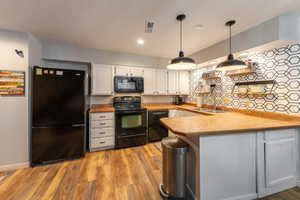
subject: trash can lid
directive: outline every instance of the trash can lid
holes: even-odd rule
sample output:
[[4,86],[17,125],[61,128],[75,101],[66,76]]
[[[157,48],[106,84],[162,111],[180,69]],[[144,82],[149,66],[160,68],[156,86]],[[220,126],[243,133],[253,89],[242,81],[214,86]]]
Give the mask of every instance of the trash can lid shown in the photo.
[[169,148],[176,149],[183,149],[188,147],[189,145],[179,138],[175,136],[170,136],[172,137],[166,137],[162,139],[162,145],[164,145]]

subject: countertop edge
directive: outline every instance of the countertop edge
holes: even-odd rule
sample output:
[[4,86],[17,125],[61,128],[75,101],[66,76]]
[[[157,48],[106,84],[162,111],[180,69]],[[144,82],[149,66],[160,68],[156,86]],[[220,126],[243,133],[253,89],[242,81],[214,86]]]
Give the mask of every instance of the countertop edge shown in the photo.
[[276,127],[271,127],[257,128],[245,129],[233,130],[215,131],[207,131],[203,132],[193,133],[182,132],[176,131],[170,127],[168,127],[162,120],[161,123],[175,134],[186,137],[197,137],[206,136],[221,135],[232,134],[245,133],[255,131],[275,130],[294,128],[298,128],[300,127],[300,123],[299,125],[291,125]]

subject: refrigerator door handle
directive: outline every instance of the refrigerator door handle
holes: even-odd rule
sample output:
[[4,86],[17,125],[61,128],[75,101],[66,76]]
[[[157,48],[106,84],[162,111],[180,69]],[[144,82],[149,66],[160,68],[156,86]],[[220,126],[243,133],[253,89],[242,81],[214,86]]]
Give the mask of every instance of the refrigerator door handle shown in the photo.
[[[37,126],[39,127],[33,126],[32,128],[48,129],[49,128],[56,128],[53,126]],[[85,124],[72,124],[71,127],[85,127]]]
[[85,124],[72,124],[72,127],[85,127]]
[[46,126],[34,126],[31,128],[36,129],[34,128],[45,129],[52,128],[54,127]]

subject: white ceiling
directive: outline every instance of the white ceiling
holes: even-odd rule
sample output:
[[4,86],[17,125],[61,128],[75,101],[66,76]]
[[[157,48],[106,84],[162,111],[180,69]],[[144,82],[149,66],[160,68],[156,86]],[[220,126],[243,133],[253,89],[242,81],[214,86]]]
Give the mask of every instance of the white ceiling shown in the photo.
[[[172,57],[177,56],[179,36],[179,25],[175,19],[177,14],[184,13],[188,16],[183,25],[184,29],[184,51],[188,55],[222,40],[228,37],[228,29],[225,28],[224,24],[227,20],[236,19],[238,23],[233,27],[233,32],[237,33],[247,29],[271,18],[300,7],[300,0],[294,0],[183,0],[20,0],[1,0],[0,13],[0,28],[14,30],[31,32],[42,37],[66,42],[83,47],[132,53],[152,56],[167,57]],[[154,32],[151,34],[144,33],[144,22],[149,19],[155,22]],[[137,37],[145,39],[145,44],[142,48],[136,44]],[[193,26],[199,24],[205,25],[203,30],[196,30]]]

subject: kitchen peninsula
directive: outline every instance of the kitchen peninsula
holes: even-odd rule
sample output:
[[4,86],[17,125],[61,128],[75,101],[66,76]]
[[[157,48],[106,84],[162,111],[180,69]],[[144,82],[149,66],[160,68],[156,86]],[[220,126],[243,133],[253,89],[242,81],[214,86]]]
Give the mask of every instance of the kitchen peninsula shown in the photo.
[[202,199],[209,200],[223,199],[230,200],[248,200],[262,197],[282,191],[289,188],[295,187],[299,181],[299,170],[298,166],[299,158],[299,142],[298,129],[300,126],[300,118],[283,114],[268,113],[255,111],[244,111],[240,110],[236,112],[225,111],[227,112],[211,115],[202,115],[183,117],[165,118],[161,119],[162,124],[191,146],[187,156],[187,188],[190,197],[198,200]]

